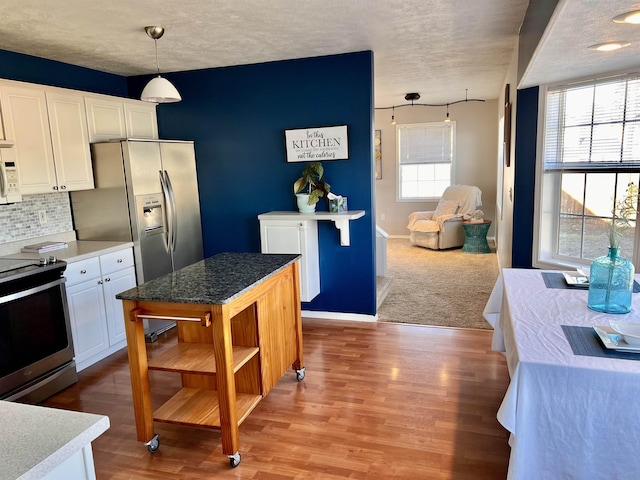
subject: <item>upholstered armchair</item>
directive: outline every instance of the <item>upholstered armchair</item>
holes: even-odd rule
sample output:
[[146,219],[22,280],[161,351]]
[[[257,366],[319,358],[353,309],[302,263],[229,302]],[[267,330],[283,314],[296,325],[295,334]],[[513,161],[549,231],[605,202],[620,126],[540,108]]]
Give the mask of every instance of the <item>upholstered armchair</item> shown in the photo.
[[436,250],[454,248],[463,246],[465,239],[465,234],[462,226],[463,216],[472,214],[481,204],[481,192],[478,187],[465,185],[452,185],[446,188],[435,210],[429,211],[414,212],[410,214],[407,228],[410,230],[410,240],[412,244]]

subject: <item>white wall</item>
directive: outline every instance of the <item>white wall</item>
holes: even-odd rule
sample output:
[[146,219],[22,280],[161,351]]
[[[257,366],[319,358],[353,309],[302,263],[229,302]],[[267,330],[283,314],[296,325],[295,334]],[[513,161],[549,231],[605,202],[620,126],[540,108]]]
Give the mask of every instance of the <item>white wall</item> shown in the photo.
[[512,264],[513,210],[515,162],[515,126],[517,91],[518,48],[514,48],[514,52],[502,88],[502,93],[497,106],[500,126],[503,126],[505,97],[504,92],[506,84],[510,84],[510,99],[512,104],[511,119],[511,159],[510,166],[506,167],[502,148],[503,136],[503,130],[499,129],[499,154],[497,160],[498,203],[496,205],[496,244],[498,261],[500,268],[510,268]]
[[[481,102],[467,102],[449,106],[450,119],[456,122],[456,166],[454,174],[455,183],[475,185],[481,189],[485,218],[494,221],[496,217],[496,184],[497,172],[496,159],[498,155],[498,99]],[[397,202],[396,126],[390,124],[392,110],[375,110],[375,129],[381,130],[382,162],[382,178],[375,181],[376,205],[376,223],[391,235],[409,235],[406,227],[409,214],[414,211],[433,210],[438,202]],[[442,121],[446,114],[446,107],[431,107],[409,106],[395,109],[395,118],[398,125],[410,123],[435,122]],[[494,224],[487,235],[494,236]],[[407,103],[402,99],[398,103]]]

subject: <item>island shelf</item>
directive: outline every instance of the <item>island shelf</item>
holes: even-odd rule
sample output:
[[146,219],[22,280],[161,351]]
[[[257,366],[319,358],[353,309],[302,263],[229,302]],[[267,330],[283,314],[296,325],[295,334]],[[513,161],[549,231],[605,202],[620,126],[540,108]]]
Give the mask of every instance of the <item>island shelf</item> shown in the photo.
[[[223,453],[227,454],[232,468],[240,463],[238,427],[280,379],[289,368],[295,369],[297,381],[304,380],[300,304],[298,255],[233,254],[217,255],[117,295],[123,302],[137,436],[152,453],[159,448],[159,437],[154,432],[153,421],[220,430]],[[176,345],[158,354],[147,353],[143,322],[144,318],[161,318],[175,321],[178,339]],[[182,388],[158,408],[152,409],[150,370],[170,372],[180,375]]]

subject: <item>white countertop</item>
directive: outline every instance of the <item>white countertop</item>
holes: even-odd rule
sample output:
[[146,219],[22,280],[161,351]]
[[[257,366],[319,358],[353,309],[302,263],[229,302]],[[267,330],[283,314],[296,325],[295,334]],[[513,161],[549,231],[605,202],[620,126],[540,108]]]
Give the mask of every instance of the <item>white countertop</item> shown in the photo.
[[45,257],[54,256],[58,259],[70,263],[79,261],[126,248],[133,247],[133,242],[90,241],[70,241],[67,248],[45,252],[40,254],[34,253],[17,253],[9,255],[5,255],[4,258],[27,259],[36,259],[40,257]]
[[109,418],[105,416],[10,402],[0,401],[0,479],[34,480],[39,479],[90,443],[107,430],[110,425]]

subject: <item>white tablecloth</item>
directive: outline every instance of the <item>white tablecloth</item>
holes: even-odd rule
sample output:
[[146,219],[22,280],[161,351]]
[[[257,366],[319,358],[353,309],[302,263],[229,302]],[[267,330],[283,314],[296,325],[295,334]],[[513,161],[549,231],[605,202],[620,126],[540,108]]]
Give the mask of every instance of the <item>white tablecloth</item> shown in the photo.
[[504,269],[485,310],[485,318],[495,326],[493,348],[506,354],[511,381],[497,415],[499,421],[510,433],[511,452],[508,479],[640,479],[640,361],[574,355],[560,325],[608,325],[609,318],[640,322],[640,294],[633,294],[633,311],[626,315],[601,314],[587,309],[587,290],[546,288],[540,270]]

